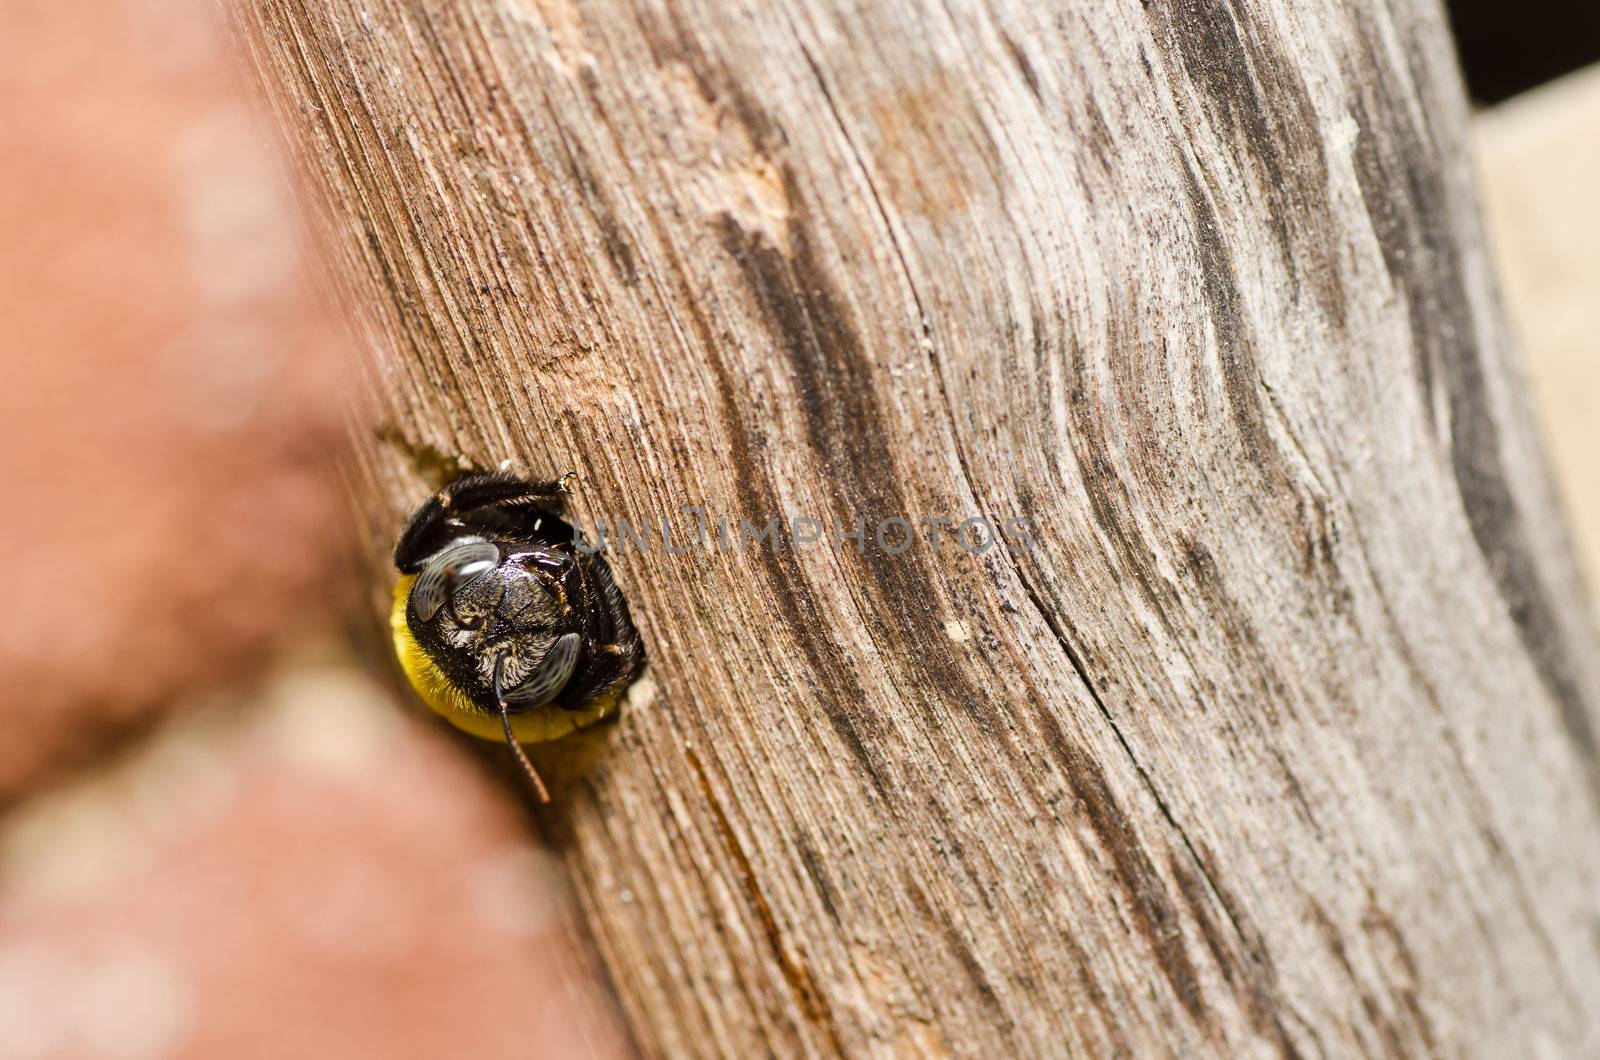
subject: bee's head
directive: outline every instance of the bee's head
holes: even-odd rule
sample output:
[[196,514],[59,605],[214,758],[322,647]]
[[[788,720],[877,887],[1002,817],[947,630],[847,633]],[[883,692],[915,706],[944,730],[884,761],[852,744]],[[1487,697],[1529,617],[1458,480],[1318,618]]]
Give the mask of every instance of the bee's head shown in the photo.
[[569,609],[554,591],[540,564],[551,560],[543,550],[514,550],[509,543],[465,535],[428,559],[410,590],[406,619],[418,641],[471,697],[488,712],[498,711],[502,698],[512,712],[539,707],[561,690],[577,654],[562,648]]

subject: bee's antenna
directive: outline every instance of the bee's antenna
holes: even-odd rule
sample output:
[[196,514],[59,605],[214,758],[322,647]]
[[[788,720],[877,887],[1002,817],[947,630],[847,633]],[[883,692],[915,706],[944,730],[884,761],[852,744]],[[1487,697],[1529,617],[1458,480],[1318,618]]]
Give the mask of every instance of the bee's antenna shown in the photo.
[[550,802],[549,793],[530,760],[514,735],[510,719],[509,706],[501,692],[501,669],[505,656],[501,655],[496,658],[493,680],[493,687],[503,727],[506,743],[516,758],[530,785],[537,801],[542,804]]

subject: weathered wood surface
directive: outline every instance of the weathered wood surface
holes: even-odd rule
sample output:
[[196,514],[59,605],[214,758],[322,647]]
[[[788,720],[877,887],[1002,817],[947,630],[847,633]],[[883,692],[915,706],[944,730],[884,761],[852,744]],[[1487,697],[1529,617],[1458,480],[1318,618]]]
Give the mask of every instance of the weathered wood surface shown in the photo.
[[1466,111],[1440,13],[1433,3],[1150,2],[1097,4],[627,0],[252,0],[239,6],[246,39],[325,197],[336,271],[364,316],[377,419],[361,436],[378,551],[444,456],[582,473],[581,513],[659,519],[690,503],[728,517],[1028,516],[1038,547],[971,557],[958,549],[630,552],[614,560],[652,653],[656,698],[628,714],[605,760],[558,810],[575,888],[639,1045],[647,1054],[1512,1055],[1600,1051],[1600,821],[1595,636],[1541,461],[1483,251],[1465,146]]

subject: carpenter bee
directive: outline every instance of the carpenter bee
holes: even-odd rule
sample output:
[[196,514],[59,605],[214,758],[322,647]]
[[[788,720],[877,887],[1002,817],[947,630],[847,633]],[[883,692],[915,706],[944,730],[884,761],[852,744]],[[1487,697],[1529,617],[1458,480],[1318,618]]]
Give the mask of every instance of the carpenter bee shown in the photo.
[[391,624],[396,650],[407,677],[430,708],[467,733],[508,743],[541,801],[549,796],[520,744],[553,740],[614,714],[622,694],[644,665],[644,648],[603,555],[577,548],[577,535],[560,514],[576,474],[548,483],[529,482],[504,471],[463,475],[423,503],[409,518],[395,548],[394,561],[402,576],[395,588]]

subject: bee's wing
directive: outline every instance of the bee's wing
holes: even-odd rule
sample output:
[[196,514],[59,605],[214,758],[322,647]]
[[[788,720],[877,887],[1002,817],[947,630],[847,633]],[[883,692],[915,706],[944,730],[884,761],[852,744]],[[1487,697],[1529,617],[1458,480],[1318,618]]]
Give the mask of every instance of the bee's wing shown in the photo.
[[558,638],[525,680],[513,689],[506,691],[503,697],[506,703],[514,709],[525,710],[544,705],[560,693],[572,676],[578,660],[581,638],[578,633],[568,633]]

